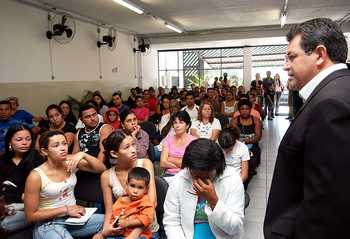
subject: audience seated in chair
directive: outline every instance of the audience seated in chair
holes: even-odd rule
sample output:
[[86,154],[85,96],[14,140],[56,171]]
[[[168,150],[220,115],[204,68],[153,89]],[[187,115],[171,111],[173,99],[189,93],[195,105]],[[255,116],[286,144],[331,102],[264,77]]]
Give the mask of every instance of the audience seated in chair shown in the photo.
[[71,105],[69,101],[64,100],[59,103],[59,107],[60,107],[63,113],[63,117],[65,121],[74,124],[72,125],[76,125],[78,121],[77,120],[74,114],[73,114]]
[[218,119],[214,117],[214,112],[215,112],[213,107],[210,103],[209,101],[204,101],[199,109],[198,120],[194,121],[191,126],[190,132],[194,137],[199,138],[206,138],[215,141],[217,140],[220,132],[222,128],[220,123]]
[[234,113],[237,107],[237,103],[235,99],[235,97],[231,91],[227,91],[225,96],[225,100],[221,102],[221,109],[220,111],[221,115],[222,115],[228,118],[229,122],[230,123],[232,119]]
[[137,96],[135,97],[136,101],[136,106],[130,110],[133,112],[134,112],[139,122],[144,122],[148,121],[150,116],[150,112],[149,108],[148,108],[144,106],[143,97],[141,96]]
[[[97,109],[90,105],[84,105],[80,108],[79,115],[81,121],[85,124],[84,128],[78,130],[75,139],[73,152],[76,153],[81,152],[85,152],[91,156],[97,161],[104,163],[109,168],[109,162],[105,160],[104,151],[102,142],[113,130],[112,126],[99,122]],[[99,207],[99,212],[103,212],[103,198],[100,186],[100,175],[95,173],[87,172],[77,172],[78,182],[75,191],[80,203],[86,206]]]
[[243,99],[238,102],[238,108],[240,115],[232,121],[232,127],[237,127],[240,131],[240,141],[246,144],[253,155],[249,163],[249,175],[247,180],[248,184],[250,180],[256,173],[255,169],[260,163],[260,153],[261,151],[259,146],[259,142],[261,138],[262,132],[262,127],[261,120],[255,117],[250,114],[252,107],[251,102],[247,99]]
[[218,238],[241,238],[243,231],[244,207],[244,188],[240,177],[232,168],[226,167],[224,154],[220,146],[211,140],[205,139],[198,139],[191,142],[187,148],[183,157],[182,170],[175,176],[169,186],[164,205],[164,217],[163,222],[168,239],[176,239],[180,238],[184,239],[201,238],[211,239]]
[[97,91],[95,91],[92,96],[91,101],[94,101],[96,104],[96,108],[98,112],[101,116],[104,116],[106,112],[108,109],[108,107],[102,95]]
[[126,133],[131,135],[134,139],[134,141],[136,145],[137,153],[137,157],[140,158],[146,158],[147,156],[148,149],[149,145],[149,135],[142,129],[138,123],[137,117],[136,117],[135,113],[129,110],[120,115],[120,116],[123,129]]
[[185,106],[180,110],[185,111],[189,114],[189,115],[191,119],[192,123],[193,122],[198,119],[198,115],[199,107],[195,104],[194,93],[192,91],[188,91],[186,97],[186,106]]
[[11,117],[11,104],[9,101],[3,100],[1,101],[0,102],[0,158],[1,160],[1,156],[5,153],[5,136],[7,131],[10,127],[11,126],[15,124],[21,123],[21,122]]
[[248,176],[249,163],[250,157],[250,153],[248,147],[243,143],[239,141],[240,135],[240,131],[236,128],[230,128],[222,130],[219,136],[218,142],[224,152],[225,157],[226,165],[235,169],[235,171],[239,174],[241,178],[243,183],[247,180]]
[[[84,225],[68,226],[64,224],[64,216],[73,217],[81,217],[85,212],[85,208],[81,206],[76,205],[76,200],[74,194],[74,188],[77,182],[76,173],[78,169],[91,172],[100,173],[106,169],[103,163],[86,153],[80,152],[74,155],[68,155],[68,147],[67,140],[63,132],[59,131],[47,131],[41,137],[39,144],[40,148],[40,153],[47,159],[44,163],[33,170],[29,175],[26,182],[24,194],[25,215],[28,222],[35,223],[33,237],[37,239],[44,239],[48,238],[52,239],[61,238],[63,234],[67,234],[67,237],[74,236],[91,236],[99,232],[103,224],[103,214],[93,214],[90,218]],[[52,223],[53,219],[56,223]]]
[[[108,136],[104,144],[106,157],[111,161],[112,167],[101,174],[101,186],[102,188],[105,206],[105,218],[102,233],[103,237],[110,236],[118,236],[121,232],[116,229],[112,224],[110,220],[112,213],[112,207],[114,199],[117,199],[126,193],[127,174],[130,169],[136,167],[142,167],[148,170],[150,174],[150,181],[148,193],[149,198],[155,207],[157,203],[156,189],[155,184],[153,166],[152,162],[146,158],[138,158],[134,142],[134,138],[121,130],[117,130]],[[151,227],[152,233],[157,233],[159,227],[155,219]]]
[[112,126],[114,130],[117,129],[121,128],[121,125],[119,113],[118,109],[114,107],[110,107],[112,108],[107,108],[109,109],[105,112],[104,119],[104,123],[108,124]]
[[164,139],[162,145],[162,150],[160,160],[160,167],[164,169],[166,177],[173,176],[179,172],[181,167],[182,162],[184,153],[187,146],[196,138],[189,134],[188,133],[191,123],[191,119],[186,111],[180,111],[173,114],[171,118],[172,125],[175,132],[175,136],[169,136]]
[[74,125],[68,122],[65,122],[61,108],[57,105],[53,104],[47,107],[46,111],[46,115],[48,119],[48,120],[45,124],[41,124],[40,134],[39,134],[36,140],[36,149],[39,150],[39,145],[40,135],[41,134],[49,130],[60,130],[65,133],[67,140],[69,148],[69,153],[72,153],[74,144],[74,139],[76,131]]
[[34,148],[33,136],[28,126],[21,124],[14,124],[9,128],[5,137],[5,155],[0,161],[0,197],[3,196],[8,210],[8,215],[1,219],[0,220],[0,227],[1,227],[11,234],[15,233],[30,226],[25,217],[24,210],[23,197],[25,182],[31,170],[40,165],[44,160]]

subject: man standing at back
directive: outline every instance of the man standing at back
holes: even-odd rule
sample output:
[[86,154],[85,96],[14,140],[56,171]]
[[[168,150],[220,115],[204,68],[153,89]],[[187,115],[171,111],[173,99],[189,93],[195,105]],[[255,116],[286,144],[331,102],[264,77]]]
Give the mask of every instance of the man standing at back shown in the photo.
[[272,120],[274,117],[274,97],[275,93],[274,84],[275,84],[274,80],[271,76],[271,71],[267,71],[266,73],[266,77],[264,78],[262,82],[264,99],[264,117],[268,116],[268,120]]
[[293,27],[287,35],[288,44],[285,68],[289,76],[288,84],[291,90],[298,90],[305,103],[296,116],[280,143],[267,207],[264,225],[264,234],[266,239],[317,239],[344,238],[349,234],[350,216],[350,184],[350,151],[348,150],[350,130],[350,73],[345,64],[347,56],[347,44],[345,38],[338,25],[330,19],[320,18],[305,22]]

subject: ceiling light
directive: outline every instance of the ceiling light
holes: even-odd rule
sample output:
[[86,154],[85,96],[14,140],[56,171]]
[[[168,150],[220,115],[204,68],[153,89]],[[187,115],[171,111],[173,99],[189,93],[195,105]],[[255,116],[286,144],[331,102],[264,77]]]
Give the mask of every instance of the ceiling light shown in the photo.
[[281,23],[281,28],[283,28],[286,22],[287,17],[286,13],[282,13],[281,16],[281,20],[280,18],[281,22],[280,25]]
[[144,12],[141,8],[135,5],[135,4],[130,2],[126,0],[112,0],[115,2],[135,12],[139,14],[143,14]]
[[166,27],[178,33],[181,33],[184,32],[180,29],[174,26],[167,23],[165,23]]
[[281,12],[280,20],[281,22],[281,28],[283,28],[286,22],[287,16],[288,0],[284,0],[284,4],[282,9]]

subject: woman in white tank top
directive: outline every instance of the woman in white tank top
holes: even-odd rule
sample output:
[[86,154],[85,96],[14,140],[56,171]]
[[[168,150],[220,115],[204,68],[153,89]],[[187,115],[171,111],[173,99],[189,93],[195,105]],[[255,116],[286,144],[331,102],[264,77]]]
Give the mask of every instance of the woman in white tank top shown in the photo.
[[[110,158],[113,167],[101,174],[101,185],[104,197],[105,213],[105,218],[102,233],[103,237],[112,236],[117,236],[122,232],[113,227],[111,220],[112,212],[112,206],[115,199],[125,194],[125,191],[127,180],[129,170],[134,167],[142,167],[148,170],[151,176],[148,193],[149,198],[156,208],[156,191],[153,167],[152,163],[148,158],[141,159],[137,159],[137,155],[136,148],[133,137],[124,133],[122,130],[117,130],[109,135],[104,144],[106,158]],[[157,236],[157,232],[159,228],[156,222],[151,227],[154,236]],[[135,228],[132,235],[138,235],[144,230],[141,228]]]
[[39,142],[41,154],[47,158],[46,162],[33,170],[27,178],[24,195],[25,212],[27,220],[36,223],[33,233],[33,239],[49,238],[52,239],[65,238],[70,239],[76,236],[81,237],[91,236],[99,232],[102,227],[103,221],[103,215],[99,214],[92,215],[88,221],[82,226],[68,226],[64,224],[64,220],[68,217],[80,217],[85,214],[85,208],[77,205],[74,195],[74,188],[77,181],[75,173],[78,169],[88,171],[99,173],[106,169],[104,164],[83,152],[68,156],[68,145],[67,140],[63,132],[59,131],[48,131],[42,135]]
[[233,115],[234,111],[235,112],[237,104],[236,103],[235,98],[232,92],[231,91],[227,91],[225,97],[225,102],[224,100],[221,104],[221,108],[220,113],[225,116],[228,117],[229,121],[229,123],[231,122]]

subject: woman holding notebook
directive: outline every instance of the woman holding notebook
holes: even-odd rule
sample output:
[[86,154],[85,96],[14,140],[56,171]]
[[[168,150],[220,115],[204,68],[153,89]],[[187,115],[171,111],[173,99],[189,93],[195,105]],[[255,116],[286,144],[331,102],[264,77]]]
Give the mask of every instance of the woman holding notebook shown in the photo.
[[26,182],[24,196],[25,214],[28,221],[36,223],[33,233],[33,239],[49,238],[51,239],[62,238],[85,237],[94,235],[102,228],[104,216],[100,214],[93,214],[85,224],[81,225],[69,225],[64,221],[68,218],[79,218],[85,215],[85,208],[77,205],[74,195],[74,189],[77,179],[75,174],[77,170],[81,170],[99,173],[105,170],[104,164],[83,152],[68,156],[68,145],[67,140],[63,132],[57,131],[47,131],[41,137],[39,143],[41,154],[46,158],[46,162],[32,171],[28,177]]

